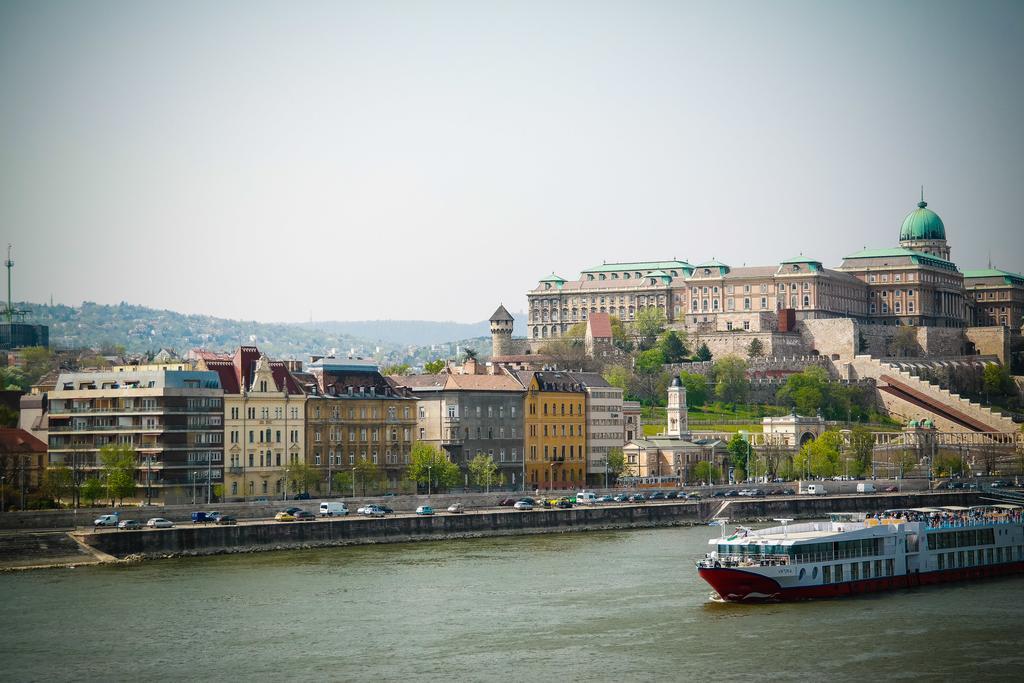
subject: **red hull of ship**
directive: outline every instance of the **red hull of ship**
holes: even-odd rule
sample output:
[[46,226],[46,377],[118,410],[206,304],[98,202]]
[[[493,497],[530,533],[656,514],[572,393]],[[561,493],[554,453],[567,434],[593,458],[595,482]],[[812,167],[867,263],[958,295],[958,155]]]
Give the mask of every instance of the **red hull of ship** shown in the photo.
[[783,588],[773,579],[740,569],[728,568],[699,568],[699,575],[725,600],[737,602],[764,601],[788,601],[818,598],[831,598],[949,582],[1003,576],[1024,573],[1024,561],[994,565],[976,566],[915,574],[907,576],[894,576],[796,588]]

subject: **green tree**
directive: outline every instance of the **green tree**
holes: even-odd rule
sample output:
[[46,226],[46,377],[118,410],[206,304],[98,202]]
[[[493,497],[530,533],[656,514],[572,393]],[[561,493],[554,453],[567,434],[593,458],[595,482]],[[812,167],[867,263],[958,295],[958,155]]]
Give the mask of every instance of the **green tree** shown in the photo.
[[686,390],[688,406],[693,407],[703,406],[707,402],[708,396],[707,380],[702,374],[681,372],[679,376]]
[[712,360],[712,354],[706,343],[701,343],[698,347],[695,356],[696,360],[703,362],[708,362]]
[[665,328],[667,321],[665,314],[659,307],[647,307],[639,310],[635,316],[632,327],[634,334],[637,338],[639,348],[643,351],[651,349],[655,344],[658,337]]
[[610,365],[605,367],[602,376],[609,384],[626,392],[632,379],[632,374],[629,369],[621,365]]
[[664,357],[659,349],[652,349],[638,353],[634,363],[635,373],[630,391],[642,401],[655,405],[665,399],[668,384],[671,380],[670,374],[664,370]]
[[82,485],[80,494],[83,500],[87,502],[90,507],[94,505],[97,500],[104,494],[104,487],[101,481],[93,476],[85,480]]
[[895,333],[890,346],[893,355],[899,357],[913,357],[918,355],[920,351],[920,347],[917,340],[917,328],[912,326],[899,326]]
[[287,481],[289,489],[292,493],[303,492],[308,492],[311,487],[315,487],[320,480],[320,474],[318,470],[311,466],[303,462],[295,462],[288,465],[287,470]]
[[752,455],[752,448],[747,440],[742,435],[736,432],[727,444],[727,449],[730,454],[730,462],[734,470],[734,476],[737,481],[745,480],[749,459]]
[[637,354],[634,365],[635,370],[637,374],[652,375],[661,371],[665,362],[665,357],[660,349],[651,349]]
[[574,324],[562,335],[563,337],[582,341],[586,336],[587,323],[583,322],[579,322]]
[[984,390],[986,394],[986,400],[990,401],[992,396],[1001,396],[1007,394],[1012,389],[1013,385],[1008,369],[1002,365],[994,363],[989,363],[984,366],[982,377]]
[[463,349],[463,355],[465,360],[476,359],[477,357],[477,353],[475,349],[469,348],[468,347]]
[[31,383],[23,370],[16,367],[0,367],[0,389],[25,392],[29,391]]
[[433,446],[423,442],[415,442],[412,448],[407,476],[411,480],[422,486],[426,486],[430,481],[430,490],[436,490],[457,485],[462,477],[458,466],[449,460],[446,455]]
[[763,356],[765,351],[763,342],[758,338],[754,337],[747,346],[748,357],[752,359]]
[[57,362],[55,354],[47,348],[38,347],[29,347],[22,349],[21,353],[23,362],[23,370],[29,384],[34,384],[44,375],[49,371],[57,369]]
[[871,431],[862,425],[858,425],[851,429],[849,450],[852,462],[851,471],[851,476],[859,476],[871,472],[875,439]]
[[667,330],[658,338],[657,347],[661,352],[666,362],[671,364],[680,363],[685,360],[688,353],[686,346],[686,339],[685,332],[679,332],[675,330]]
[[332,479],[332,492],[336,494],[343,494],[353,490],[353,476],[351,472],[346,470],[347,471],[342,471],[334,472]]
[[609,316],[612,333],[613,344],[616,348],[625,353],[631,353],[633,350],[633,343],[622,322],[617,316]]
[[112,505],[115,499],[123,502],[124,498],[134,495],[136,487],[135,475],[137,467],[137,453],[129,444],[107,444],[100,449],[99,458],[102,472],[105,480],[107,493]]
[[379,468],[368,458],[362,457],[355,463],[353,473],[356,483],[360,490],[362,495],[366,497],[368,485],[372,489],[376,488],[379,483],[381,475]]
[[709,485],[716,481],[721,481],[722,477],[719,468],[709,461],[700,461],[695,465],[691,471],[691,482],[703,482]]
[[0,405],[0,427],[15,428],[18,426],[19,418],[19,412],[11,409],[5,405]]
[[964,459],[958,455],[950,452],[943,452],[936,456],[933,467],[937,476],[946,477],[957,475],[968,470],[965,465]]
[[618,480],[619,476],[625,471],[626,465],[625,457],[622,449],[617,447],[613,447],[608,451],[607,464],[608,479],[613,482]]
[[822,410],[825,406],[829,389],[829,379],[825,370],[819,367],[810,367],[799,373],[795,373],[788,376],[784,385],[777,392],[776,399],[779,403],[792,405],[800,415],[813,415]]
[[411,369],[410,365],[406,363],[387,366],[381,368],[380,373],[385,376],[406,376],[411,374]]
[[468,467],[470,478],[474,485],[488,490],[491,486],[496,484],[497,478],[498,467],[491,456],[480,453],[468,462]]
[[746,377],[747,365],[743,359],[737,356],[725,356],[715,363],[714,370],[714,377],[716,384],[715,394],[717,398],[728,403],[742,402],[746,398],[749,388],[749,383]]
[[446,362],[441,359],[436,359],[436,360],[428,362],[424,364],[424,371],[428,374],[436,374],[442,372],[446,366]]
[[56,501],[62,500],[65,495],[70,492],[73,486],[73,474],[70,468],[63,466],[59,466],[46,469],[43,476],[42,491],[48,497]]
[[808,471],[815,476],[825,478],[835,476],[840,470],[840,451],[842,444],[842,439],[838,432],[828,430],[818,438],[805,444],[794,459],[794,464],[800,472]]

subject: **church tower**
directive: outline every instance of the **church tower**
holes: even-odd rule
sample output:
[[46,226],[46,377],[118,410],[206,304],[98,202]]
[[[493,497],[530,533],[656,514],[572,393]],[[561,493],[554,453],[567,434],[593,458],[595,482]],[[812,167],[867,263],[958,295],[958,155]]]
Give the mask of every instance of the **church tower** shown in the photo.
[[686,390],[679,377],[675,375],[668,390],[667,423],[667,436],[673,438],[679,438],[688,433],[688,417],[686,399]]
[[492,357],[497,356],[505,356],[512,355],[512,336],[514,320],[502,304],[498,308],[490,318],[490,328],[492,339]]

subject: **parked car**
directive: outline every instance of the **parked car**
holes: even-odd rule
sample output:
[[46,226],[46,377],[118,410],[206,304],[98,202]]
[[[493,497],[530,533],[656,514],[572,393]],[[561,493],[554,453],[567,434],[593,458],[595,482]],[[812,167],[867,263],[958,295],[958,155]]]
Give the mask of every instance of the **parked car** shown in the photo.
[[307,492],[299,492],[293,496],[293,499],[298,500],[309,500],[311,495]]
[[610,495],[604,495],[597,498],[595,502],[601,503],[605,503],[614,502],[615,498]]
[[697,492],[693,493],[689,493],[679,497],[684,497],[688,500],[702,500],[702,495]]
[[464,513],[464,507],[462,503],[456,502],[451,505],[447,508],[447,512],[455,514],[459,514]]
[[361,508],[362,512],[360,514],[370,517],[384,517],[386,513],[383,507],[375,504],[371,504]]
[[575,506],[570,500],[566,499],[561,499],[556,502],[555,506],[561,509],[569,509]]
[[782,494],[785,495],[795,495],[795,491],[792,489],[787,488],[782,490]]
[[574,501],[576,504],[589,505],[597,502],[597,496],[592,492],[582,491],[576,494]]
[[146,526],[152,528],[173,528],[174,524],[171,521],[164,518],[151,518],[146,522]]
[[319,510],[319,515],[323,517],[344,516],[348,514],[348,509],[344,502],[325,501],[320,503]]
[[883,491],[889,493],[894,492],[898,492],[899,490],[898,486],[892,485],[891,485],[884,488]]
[[673,491],[669,491],[664,494],[664,498],[667,499],[676,499],[678,495],[677,492]]
[[237,525],[237,521],[235,517],[228,515],[221,515],[216,522],[217,525]]
[[380,507],[385,513],[386,514],[392,514],[395,512],[394,509],[384,504],[379,504],[378,507]]
[[724,497],[727,493],[723,491],[715,491],[712,495],[712,497]]
[[114,513],[112,514],[105,514],[100,516],[94,520],[94,527],[117,527],[120,520],[119,513]]
[[303,509],[299,507],[292,506],[285,509],[285,513],[286,512],[292,515],[301,510]]
[[204,511],[191,512],[191,520],[193,524],[201,524],[213,522],[214,520],[208,517],[208,513]]
[[659,491],[654,491],[656,492],[651,493],[647,500],[653,501],[656,500],[661,500],[665,499],[665,494]]
[[613,500],[616,502],[626,502],[629,496],[629,494],[621,493],[614,496]]
[[531,510],[534,508],[534,504],[530,501],[525,499],[524,500],[520,500],[513,504],[513,508],[520,511],[527,510]]
[[724,493],[725,498],[726,497],[737,497],[740,493],[736,490],[729,490]]
[[222,513],[218,511],[210,511],[206,513],[207,521],[210,522],[216,522],[220,517]]
[[434,515],[434,511],[432,507],[425,505],[421,505],[416,508],[415,514],[427,516]]
[[274,520],[280,522],[292,522],[296,519],[293,514],[287,511],[280,511],[275,515]]
[[996,480],[991,482],[989,486],[993,488],[1012,487],[1012,482],[1005,480]]
[[136,520],[129,519],[123,520],[118,523],[117,528],[123,530],[134,530],[141,529],[143,525],[140,521]]
[[315,515],[308,511],[304,510],[297,510],[293,515],[297,521],[315,521],[316,518]]
[[505,498],[499,501],[498,505],[504,507],[512,507],[519,500],[515,498]]
[[856,491],[859,493],[866,493],[868,494],[876,492],[876,488],[873,483],[867,482],[862,483],[858,483],[856,486]]
[[643,503],[647,500],[643,493],[634,493],[627,498],[628,502],[635,503]]

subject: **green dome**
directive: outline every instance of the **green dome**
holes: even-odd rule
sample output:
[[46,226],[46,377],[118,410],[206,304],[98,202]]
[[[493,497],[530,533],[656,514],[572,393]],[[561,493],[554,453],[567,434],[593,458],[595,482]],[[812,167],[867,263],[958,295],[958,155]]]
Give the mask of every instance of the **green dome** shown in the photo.
[[917,204],[919,208],[907,215],[903,222],[900,233],[900,241],[909,240],[945,240],[944,224],[939,216],[927,207],[927,203],[923,200]]

